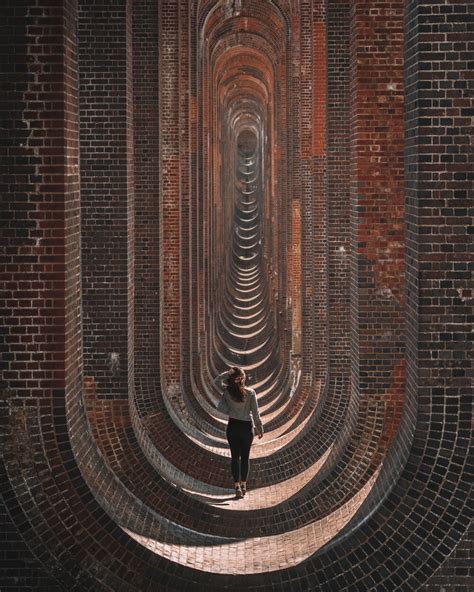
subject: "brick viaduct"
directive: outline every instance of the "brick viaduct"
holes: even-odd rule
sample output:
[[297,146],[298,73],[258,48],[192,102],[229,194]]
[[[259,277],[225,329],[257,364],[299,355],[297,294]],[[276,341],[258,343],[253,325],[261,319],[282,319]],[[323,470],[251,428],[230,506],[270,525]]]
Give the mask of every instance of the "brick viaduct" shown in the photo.
[[[472,230],[473,4],[464,0],[4,0],[0,5],[2,73],[1,112],[1,414],[1,591],[283,591],[466,592],[474,587],[470,574],[469,485],[468,455],[472,388],[472,288],[469,234]],[[257,392],[266,434],[252,449],[251,490],[244,500],[232,499],[224,416],[217,411],[213,377],[234,363],[244,367]]]

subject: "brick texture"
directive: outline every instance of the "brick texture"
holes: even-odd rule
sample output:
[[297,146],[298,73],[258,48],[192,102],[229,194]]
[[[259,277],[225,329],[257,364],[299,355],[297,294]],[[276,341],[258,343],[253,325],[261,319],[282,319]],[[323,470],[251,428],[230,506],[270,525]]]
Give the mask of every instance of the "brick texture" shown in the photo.
[[130,373],[133,368],[133,270],[134,257],[133,138],[131,4],[124,0],[120,2],[85,1],[79,3],[78,30],[79,34],[80,91],[81,225],[84,363],[84,375],[93,382],[100,396],[127,398]]
[[[465,592],[473,588],[468,466],[472,389],[472,31],[472,3],[465,1],[363,0],[162,0],[8,0],[2,4],[0,50],[4,80],[1,95],[1,284],[0,509],[2,592],[29,590],[89,592],[208,591]],[[266,434],[252,445],[248,494],[241,501],[233,496],[225,415],[215,408],[221,393],[213,382],[216,374],[233,364],[243,366],[256,393]]]

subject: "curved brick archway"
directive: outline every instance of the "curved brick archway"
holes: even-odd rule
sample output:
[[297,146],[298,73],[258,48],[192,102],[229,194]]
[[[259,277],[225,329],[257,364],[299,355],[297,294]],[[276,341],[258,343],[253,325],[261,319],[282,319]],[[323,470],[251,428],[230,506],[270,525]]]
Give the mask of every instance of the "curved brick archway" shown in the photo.
[[[472,92],[468,58],[469,3],[250,0],[66,0],[60,8],[47,0],[12,2],[3,8],[7,84],[4,96],[5,191],[2,395],[2,487],[6,540],[4,590],[240,590],[460,590],[470,584],[462,569],[468,542],[468,456],[471,381],[468,343],[472,310],[468,263],[470,123]],[[231,363],[243,366],[257,392],[266,434],[252,448],[251,489],[244,500],[232,499],[224,416],[217,411],[213,377]]]

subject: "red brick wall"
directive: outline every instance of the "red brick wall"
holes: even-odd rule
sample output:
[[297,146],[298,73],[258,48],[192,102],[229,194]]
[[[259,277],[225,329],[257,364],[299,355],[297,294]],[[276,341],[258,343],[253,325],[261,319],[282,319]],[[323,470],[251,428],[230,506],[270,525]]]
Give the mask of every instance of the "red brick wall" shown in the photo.
[[383,396],[396,404],[403,392],[403,385],[396,370],[403,362],[404,346],[404,262],[403,149],[403,2],[395,1],[382,4],[375,2],[354,2],[351,6],[351,163],[352,293],[352,360],[353,388],[363,396]]

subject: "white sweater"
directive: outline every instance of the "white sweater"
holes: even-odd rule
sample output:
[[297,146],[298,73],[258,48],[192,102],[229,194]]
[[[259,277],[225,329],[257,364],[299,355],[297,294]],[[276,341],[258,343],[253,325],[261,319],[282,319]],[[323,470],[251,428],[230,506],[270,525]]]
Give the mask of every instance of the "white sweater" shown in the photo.
[[243,402],[235,401],[225,387],[224,379],[228,378],[228,372],[224,372],[214,379],[215,387],[224,389],[221,400],[217,403],[217,409],[227,414],[232,418],[243,421],[252,421],[258,436],[263,433],[263,427],[259,412],[255,390],[245,386],[247,395]]

